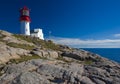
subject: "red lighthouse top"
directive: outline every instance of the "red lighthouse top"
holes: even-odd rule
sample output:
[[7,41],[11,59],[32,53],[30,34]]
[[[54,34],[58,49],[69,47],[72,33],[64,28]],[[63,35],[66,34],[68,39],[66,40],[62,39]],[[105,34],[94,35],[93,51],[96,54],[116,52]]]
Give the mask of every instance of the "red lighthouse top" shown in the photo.
[[24,10],[30,10],[25,6],[21,9]]
[[21,9],[20,10],[20,21],[24,21],[31,22],[29,14],[29,9],[25,6]]

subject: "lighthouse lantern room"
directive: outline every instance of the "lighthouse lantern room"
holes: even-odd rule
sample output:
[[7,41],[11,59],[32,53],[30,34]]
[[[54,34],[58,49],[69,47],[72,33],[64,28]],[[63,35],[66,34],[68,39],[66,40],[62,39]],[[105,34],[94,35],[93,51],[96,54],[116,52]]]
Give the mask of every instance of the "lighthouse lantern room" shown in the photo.
[[29,14],[30,11],[29,10],[25,5],[21,10],[20,8],[20,18],[21,30],[21,34],[28,35],[30,35],[30,22],[31,22]]

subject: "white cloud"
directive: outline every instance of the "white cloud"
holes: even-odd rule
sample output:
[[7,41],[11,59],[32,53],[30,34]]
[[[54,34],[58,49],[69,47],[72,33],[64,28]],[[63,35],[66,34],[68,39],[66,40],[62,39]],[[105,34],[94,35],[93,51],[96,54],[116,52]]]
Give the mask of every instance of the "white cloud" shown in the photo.
[[120,34],[114,34],[115,37],[120,37]]
[[55,37],[50,39],[53,40],[55,43],[67,45],[74,47],[83,48],[120,48],[120,39],[111,39],[97,40],[91,40],[93,39],[87,40],[83,40],[76,38],[65,38]]

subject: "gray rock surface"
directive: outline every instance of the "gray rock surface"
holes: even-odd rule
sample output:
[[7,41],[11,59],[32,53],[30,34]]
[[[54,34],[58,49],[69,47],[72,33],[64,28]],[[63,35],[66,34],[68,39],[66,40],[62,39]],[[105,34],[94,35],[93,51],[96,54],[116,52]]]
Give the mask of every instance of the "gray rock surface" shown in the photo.
[[72,58],[78,60],[88,60],[86,59],[96,60],[97,62],[96,58],[101,58],[97,55],[83,50],[73,50],[71,51],[62,51],[64,52],[60,55],[62,55],[66,57]]
[[96,67],[93,65],[85,65],[79,64],[72,62],[74,63],[65,63],[58,60],[59,61],[54,60],[50,60],[34,59],[35,60],[26,61],[28,62],[23,62],[18,64],[14,64],[6,66],[3,70],[4,70],[5,74],[3,74],[0,78],[0,84],[4,84],[4,83],[9,81],[9,84],[66,84],[64,83],[69,84],[119,84],[120,80],[120,67],[116,67],[116,74],[114,74],[114,76],[106,70],[108,68],[104,67]]
[[42,75],[40,75],[35,72],[25,72],[23,73],[22,73],[16,78],[15,79],[13,82],[13,84],[48,84],[49,82],[50,81],[46,80],[47,79],[40,76]]
[[58,58],[58,52],[51,50],[34,50],[32,51],[31,52],[31,53],[37,55],[41,57],[50,58]]
[[21,56],[25,55],[28,55],[29,51],[27,50],[25,50],[20,48],[16,48],[10,47],[4,44],[5,43],[0,43],[0,62],[2,63],[7,62],[11,59],[18,58],[20,58],[20,54]]
[[[98,55],[87,51],[75,49],[71,48],[67,46],[59,45],[59,48],[61,48],[57,50],[44,48],[42,45],[38,46],[34,44],[36,47],[36,48],[31,50],[27,50],[19,48],[11,47],[5,44],[8,42],[18,43],[22,43],[32,45],[31,43],[19,39],[15,37],[10,33],[4,31],[2,32],[0,31],[0,76],[0,84],[120,84],[120,64],[109,60]],[[9,63],[10,58],[11,59],[15,59],[18,58],[23,62],[18,62],[18,64],[16,64],[13,62]],[[21,59],[23,55],[24,56],[28,56],[29,55],[29,60],[26,61],[22,61],[26,59],[28,58]],[[42,57],[38,59],[34,59],[34,55],[40,57],[38,56]],[[51,44],[51,45],[55,47],[54,44]],[[33,55],[33,59],[30,59],[32,57]]]
[[12,42],[15,43],[22,44],[35,45],[32,43],[30,43],[24,40],[17,38],[14,37],[13,34],[10,33],[5,31],[0,30],[0,35],[4,35],[4,38],[2,40],[7,42],[8,43]]

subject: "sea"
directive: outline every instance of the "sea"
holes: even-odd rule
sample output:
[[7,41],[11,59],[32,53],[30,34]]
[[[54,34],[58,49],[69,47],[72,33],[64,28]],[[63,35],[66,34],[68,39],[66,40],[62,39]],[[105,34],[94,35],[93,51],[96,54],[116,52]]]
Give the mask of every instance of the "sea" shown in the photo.
[[101,56],[109,59],[113,61],[115,61],[119,63],[120,63],[120,48],[79,48],[85,50],[86,50],[93,53],[101,55]]

